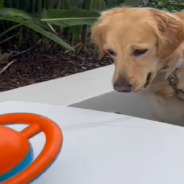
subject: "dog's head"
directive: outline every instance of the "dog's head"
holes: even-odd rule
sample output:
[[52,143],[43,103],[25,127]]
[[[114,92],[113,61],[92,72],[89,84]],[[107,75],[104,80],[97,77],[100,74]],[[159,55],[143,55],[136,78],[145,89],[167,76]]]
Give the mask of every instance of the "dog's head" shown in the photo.
[[106,52],[114,58],[115,70],[113,78],[113,84],[116,91],[123,92],[133,92],[142,91],[156,76],[158,71],[164,64],[169,57],[178,47],[184,39],[184,23],[176,15],[149,8],[116,8],[103,13],[97,22],[92,28],[92,39],[99,49],[99,58],[103,57]]

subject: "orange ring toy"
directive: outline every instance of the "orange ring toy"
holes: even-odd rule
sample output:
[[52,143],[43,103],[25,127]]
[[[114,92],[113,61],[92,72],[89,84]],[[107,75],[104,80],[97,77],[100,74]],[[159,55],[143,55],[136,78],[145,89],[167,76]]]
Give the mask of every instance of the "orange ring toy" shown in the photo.
[[[61,130],[58,125],[49,119],[45,117],[39,115],[27,113],[13,113],[9,114],[0,115],[0,184],[26,184],[31,182],[41,175],[52,163],[56,158],[60,151],[63,143],[63,135]],[[32,162],[33,157],[31,145],[28,140],[30,138],[34,136],[40,132],[42,132],[45,134],[46,140],[45,146],[37,158]],[[24,129],[20,133],[14,130],[2,125],[14,124],[18,124],[16,123],[26,124],[30,125]]]

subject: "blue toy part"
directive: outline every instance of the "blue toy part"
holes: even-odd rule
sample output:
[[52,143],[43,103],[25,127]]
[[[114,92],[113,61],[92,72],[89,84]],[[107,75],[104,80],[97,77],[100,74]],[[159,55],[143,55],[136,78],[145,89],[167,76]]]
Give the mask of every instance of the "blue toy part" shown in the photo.
[[21,163],[18,164],[18,165],[8,172],[2,175],[0,175],[0,183],[7,180],[8,179],[17,174],[23,170],[33,161],[34,157],[33,150],[31,145],[31,143],[29,147],[29,151],[28,153]]

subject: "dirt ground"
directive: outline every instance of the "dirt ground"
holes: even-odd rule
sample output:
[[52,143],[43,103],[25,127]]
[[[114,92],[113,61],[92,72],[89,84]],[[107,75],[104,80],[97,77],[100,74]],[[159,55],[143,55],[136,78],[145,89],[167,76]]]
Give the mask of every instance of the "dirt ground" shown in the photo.
[[[51,46],[47,51],[43,49],[41,45],[32,46],[35,45],[30,43],[28,44],[23,44],[21,48],[17,48],[16,44],[12,44],[6,45],[8,44],[1,45],[1,57],[3,53],[11,53],[11,57],[8,57],[8,59],[2,60],[0,57],[0,92],[1,92],[28,85],[49,80],[63,77],[77,73],[82,72],[104,66],[112,64],[112,59],[106,55],[103,59],[99,61],[93,47],[81,50],[74,54],[74,53],[64,51],[63,48],[58,45]],[[5,71],[5,67],[10,63],[11,64]]]

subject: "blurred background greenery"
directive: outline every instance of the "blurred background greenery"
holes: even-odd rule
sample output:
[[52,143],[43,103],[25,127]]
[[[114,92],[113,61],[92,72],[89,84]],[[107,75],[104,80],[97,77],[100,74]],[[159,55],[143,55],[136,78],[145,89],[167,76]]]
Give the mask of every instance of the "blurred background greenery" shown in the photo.
[[[125,5],[123,6],[140,7],[151,7],[173,12],[179,11],[183,11],[184,7],[184,2],[181,0],[0,0],[0,44],[7,42],[11,42],[12,38],[17,38],[18,42],[16,47],[20,47],[23,43],[28,41],[31,36],[32,44],[36,44],[41,40],[45,47],[49,49],[50,42],[54,42],[60,45],[67,50],[75,52],[75,47],[80,40],[81,44],[81,48],[87,47],[90,42],[90,27],[97,19],[100,15],[100,11],[102,11],[110,8]],[[26,37],[25,31],[30,34]]]

